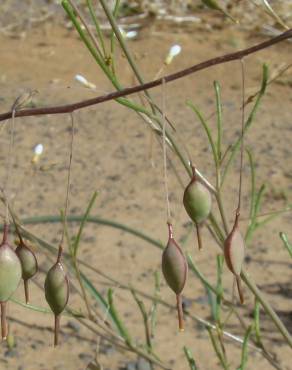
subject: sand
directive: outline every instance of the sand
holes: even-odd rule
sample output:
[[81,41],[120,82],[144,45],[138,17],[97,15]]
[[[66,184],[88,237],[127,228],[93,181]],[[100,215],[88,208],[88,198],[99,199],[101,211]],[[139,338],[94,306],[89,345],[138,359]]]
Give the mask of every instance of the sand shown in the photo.
[[[166,213],[161,147],[149,128],[136,114],[113,101],[74,113],[75,133],[69,215],[83,215],[94,190],[99,193],[91,214],[130,226],[165,244],[167,240]],[[0,112],[6,112],[25,88],[39,89],[34,101],[36,107],[68,103],[103,94],[113,90],[74,32],[47,22],[38,28],[31,29],[23,40],[0,36],[1,63],[0,68]],[[10,194],[16,214],[22,219],[34,216],[59,215],[65,199],[70,136],[70,115],[61,115],[16,119],[12,177]],[[15,341],[15,347],[9,351],[4,342],[1,347],[0,368],[23,370],[59,369],[84,370],[96,355],[103,369],[118,370],[134,364],[138,356],[111,346],[70,317],[63,317],[59,348],[53,349],[52,315],[33,311],[11,302],[9,306],[10,331]],[[115,284],[81,266],[81,271],[88,276],[98,291],[105,297],[108,288],[113,286],[116,305],[133,339],[141,344],[145,343],[144,329],[139,309],[130,293],[120,286],[129,285],[153,296],[154,288],[154,272],[158,270],[161,277],[160,297],[171,305],[175,305],[175,297],[166,286],[160,271],[161,250],[125,232],[88,222],[82,236],[79,253],[81,259],[119,282]],[[238,136],[240,131],[241,68],[239,61],[212,68],[167,85],[166,94],[166,112],[176,128],[179,142],[186,145],[193,161],[212,184],[215,180],[212,155],[204,131],[186,101],[191,100],[207,118],[215,109],[213,81],[218,80],[222,86],[224,145],[225,150]],[[291,122],[291,73],[287,73],[281,84],[274,83],[269,88],[244,143],[253,153],[256,166],[256,188],[266,183],[266,188],[261,213],[282,209],[292,197],[291,179],[292,167],[290,142]],[[140,32],[139,39],[128,44],[146,81],[151,80],[159,70],[170,46],[178,42],[182,47],[182,53],[164,72],[170,73],[212,57],[260,42],[264,39],[248,33],[220,30],[214,32],[166,28],[151,24]],[[290,213],[285,213],[257,231],[247,249],[245,268],[291,332],[291,263],[278,235],[283,230],[292,241]],[[157,324],[153,341],[155,352],[170,369],[184,370],[188,368],[182,349],[185,344],[190,348],[200,369],[213,370],[221,368],[211,346],[207,331],[194,319],[186,318],[185,333],[178,333],[175,310],[159,305],[157,311]],[[261,82],[262,63],[266,62],[273,70],[281,64],[291,62],[291,43],[285,42],[245,59],[247,97],[258,90]],[[183,249],[190,253],[202,272],[214,285],[216,281],[216,256],[221,252],[204,227],[203,232],[204,251],[198,252],[193,231]],[[170,166],[168,176],[175,237],[179,242],[189,232],[189,221],[182,204],[183,190]],[[285,343],[268,316],[261,311],[262,334],[265,346],[274,353],[282,369],[291,369],[291,350]],[[189,314],[213,322],[205,290],[191,271],[184,293]],[[31,304],[47,308],[42,289],[46,272],[52,263],[39,245],[34,244],[41,270],[31,285]],[[224,205],[230,227],[233,221],[238,191],[238,162],[235,162],[223,188]],[[57,246],[61,235],[61,223],[26,225],[30,231]],[[250,171],[245,154],[243,172],[243,196],[241,229],[244,233],[248,225],[250,192]],[[0,134],[1,183],[5,180],[9,137],[7,123]],[[117,66],[123,86],[131,86],[136,82],[125,58],[118,52]],[[230,369],[238,368],[240,361],[240,348],[235,341],[224,339]],[[258,352],[250,350],[246,370],[274,369]],[[247,325],[252,324],[253,296],[245,286],[246,304],[236,309]],[[87,312],[77,290],[71,287],[69,307],[77,311]],[[40,142],[45,146],[39,164],[43,170],[33,170],[31,164],[34,146]],[[73,78],[79,72],[98,87],[96,92],[82,88]],[[227,331],[242,338],[244,333],[236,318],[231,318],[226,327]],[[188,182],[185,170],[169,150],[169,155],[184,185]],[[228,298],[232,290],[232,276],[224,266],[223,285]],[[150,91],[157,104],[161,105],[161,87]],[[78,223],[69,223],[69,231],[72,236],[78,231]],[[20,286],[14,297],[23,302],[23,292]],[[208,121],[215,133],[216,121],[214,116]],[[147,310],[152,302],[143,298]],[[70,278],[77,287],[77,281],[70,273]],[[99,311],[97,304],[92,300],[92,304]]]

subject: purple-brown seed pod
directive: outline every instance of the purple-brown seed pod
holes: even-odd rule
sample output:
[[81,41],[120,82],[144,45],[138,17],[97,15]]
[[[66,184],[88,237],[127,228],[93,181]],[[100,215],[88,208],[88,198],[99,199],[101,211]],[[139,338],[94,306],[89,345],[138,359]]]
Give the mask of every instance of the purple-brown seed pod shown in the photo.
[[177,299],[177,304],[179,324],[179,328],[182,332],[184,330],[183,315],[182,305],[181,298],[181,293],[185,285],[188,269],[187,261],[181,249],[174,239],[173,234],[172,225],[168,223],[169,236],[167,245],[165,249],[162,256],[162,269],[164,277],[169,287],[173,290],[176,295]]

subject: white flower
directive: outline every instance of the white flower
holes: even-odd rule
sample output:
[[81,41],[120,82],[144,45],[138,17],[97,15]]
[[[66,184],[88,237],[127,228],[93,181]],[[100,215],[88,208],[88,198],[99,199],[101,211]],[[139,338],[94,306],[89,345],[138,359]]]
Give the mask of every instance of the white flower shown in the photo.
[[90,89],[96,89],[96,85],[90,82],[83,76],[79,74],[75,75],[75,80],[84,86]]
[[40,156],[43,152],[43,148],[44,149],[42,144],[37,144],[34,149],[34,151],[35,155],[36,155]]
[[180,54],[181,50],[181,46],[177,44],[175,45],[173,45],[170,49],[168,54],[165,60],[165,64],[169,65],[172,62],[173,58],[179,54]]
[[44,148],[42,144],[37,144],[34,148],[33,150],[34,154],[32,159],[32,163],[35,164],[38,162],[40,157],[43,152],[43,150]]
[[127,39],[133,39],[137,37],[138,33],[137,31],[133,30],[128,32],[127,32],[125,36]]

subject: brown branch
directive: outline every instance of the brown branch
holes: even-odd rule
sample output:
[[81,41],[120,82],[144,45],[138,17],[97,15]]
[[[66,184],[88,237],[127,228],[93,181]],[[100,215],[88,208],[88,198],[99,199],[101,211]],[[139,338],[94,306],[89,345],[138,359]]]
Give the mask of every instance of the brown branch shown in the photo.
[[[239,60],[246,56],[254,53],[269,47],[287,39],[292,38],[292,28],[282,34],[252,47],[241,50],[233,53],[225,54],[221,56],[210,59],[185,69],[158,79],[136,86],[127,88],[104,95],[74,103],[65,105],[48,107],[27,109],[19,110],[15,112],[15,117],[34,116],[38,115],[70,113],[76,110],[119,98],[159,86],[164,82],[167,83],[182,78],[191,74],[210,67],[236,60]],[[0,114],[0,121],[3,121],[12,117],[12,111]]]

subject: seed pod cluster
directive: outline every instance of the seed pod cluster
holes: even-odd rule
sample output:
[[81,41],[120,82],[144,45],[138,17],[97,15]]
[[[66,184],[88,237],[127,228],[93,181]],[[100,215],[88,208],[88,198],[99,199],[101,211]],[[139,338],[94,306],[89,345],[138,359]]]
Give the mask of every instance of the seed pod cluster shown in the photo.
[[187,261],[181,249],[173,237],[172,225],[168,222],[168,227],[169,233],[168,242],[162,256],[162,269],[164,277],[169,287],[173,290],[176,295],[177,299],[177,306],[178,314],[179,328],[182,332],[184,330],[183,315],[181,293],[185,285],[188,269]]
[[203,184],[198,181],[196,174],[194,166],[193,169],[193,174],[192,178],[190,182],[187,186],[184,192],[183,199],[183,203],[187,213],[191,219],[195,224],[197,232],[198,244],[200,250],[202,248],[202,244],[200,232],[200,226],[208,217],[210,213],[212,204],[211,195],[208,189]]
[[20,242],[18,246],[15,251],[21,263],[22,271],[22,278],[24,282],[24,286],[26,303],[27,305],[29,302],[29,294],[28,281],[37,273],[38,269],[38,265],[36,257],[34,253],[23,240],[21,236],[19,234],[20,238]]
[[243,305],[244,299],[240,276],[244,260],[245,252],[245,245],[244,240],[241,234],[238,226],[239,218],[239,214],[237,214],[235,220],[232,230],[226,239],[224,243],[224,254],[226,263],[229,269],[234,275],[236,279],[237,285],[240,301]]
[[7,329],[6,312],[6,305],[7,301],[12,295],[16,290],[20,282],[22,273],[21,264],[16,254],[8,242],[8,231],[9,227],[8,224],[4,224],[3,240],[0,246],[0,293],[1,315],[1,327],[2,339],[6,338],[8,333]]
[[45,284],[45,296],[48,303],[55,316],[55,328],[54,345],[56,346],[58,343],[58,337],[60,322],[60,316],[63,311],[68,303],[69,293],[69,284],[67,276],[63,265],[58,258],[57,262],[51,268],[48,272],[46,277]]

